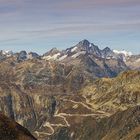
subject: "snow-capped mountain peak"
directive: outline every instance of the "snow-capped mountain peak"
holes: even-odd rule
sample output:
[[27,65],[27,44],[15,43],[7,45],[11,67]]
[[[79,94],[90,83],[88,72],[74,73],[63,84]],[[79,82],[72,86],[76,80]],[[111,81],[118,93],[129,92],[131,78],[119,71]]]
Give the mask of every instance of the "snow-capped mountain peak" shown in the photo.
[[94,44],[89,42],[89,41],[85,39],[81,41],[76,45],[72,47],[65,49],[67,50],[60,51],[55,48],[51,50],[43,55],[43,59],[50,60],[56,60],[61,61],[68,58],[76,58],[82,55],[93,55],[100,58],[106,59],[110,59],[114,58],[115,59],[122,58],[119,53],[116,53],[108,47],[104,48],[103,50],[99,49],[99,47],[95,45]]
[[117,54],[121,54],[127,57],[128,56],[132,56],[132,52],[130,52],[123,50],[121,51],[115,50],[112,51]]
[[2,50],[2,54],[8,57],[9,56],[13,55],[13,52],[9,50]]

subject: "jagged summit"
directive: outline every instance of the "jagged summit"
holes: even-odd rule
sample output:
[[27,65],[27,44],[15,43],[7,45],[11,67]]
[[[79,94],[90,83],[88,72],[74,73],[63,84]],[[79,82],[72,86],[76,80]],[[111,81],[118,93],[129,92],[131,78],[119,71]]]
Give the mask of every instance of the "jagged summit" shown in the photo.
[[115,54],[109,47],[107,47],[103,49],[102,52],[102,57],[108,59],[113,58],[117,58],[115,59],[120,58],[120,56]]
[[81,41],[80,40],[79,45],[85,46],[89,46],[90,44],[91,43],[87,40],[85,39]]
[[106,47],[102,50],[105,52],[113,51],[108,47]]
[[17,60],[18,62],[23,61],[30,59],[34,59],[39,58],[41,57],[35,52],[31,52],[27,53],[25,50],[21,51],[15,55],[17,55]]
[[132,55],[132,53],[124,50],[122,51],[112,50],[111,48],[107,47],[103,49],[101,49],[96,45],[93,43],[92,43],[86,39],[84,39],[75,45],[62,51],[57,49],[56,47],[52,48],[51,50],[47,52],[42,55],[38,55],[36,52],[32,52],[28,53],[25,51],[24,50],[18,53],[14,53],[11,51],[0,51],[0,60],[3,60],[12,56],[17,57],[17,61],[19,62],[28,60],[29,59],[41,59],[49,61],[49,60],[56,61],[64,62],[64,61],[69,63],[69,62],[73,63],[73,60],[78,60],[83,59],[81,61],[85,59],[90,56],[91,57],[92,57],[94,61],[98,58],[98,59],[111,60],[115,61],[113,60],[124,62],[127,66],[132,68],[135,69],[135,68],[139,69],[140,67],[139,60],[140,62],[140,56],[138,55]]
[[13,52],[8,50],[9,51],[0,50],[0,60],[2,60],[6,58],[7,57],[9,57],[13,55],[14,53]]
[[53,48],[48,52],[45,54],[43,55],[53,55],[59,52],[59,50],[55,47]]
[[114,50],[112,50],[108,47],[107,47],[102,50],[96,45],[95,45],[87,40],[85,39],[84,39],[74,46],[66,49],[67,50],[59,51],[58,49],[54,48],[48,52],[43,55],[44,56],[43,58],[48,60],[52,59],[53,60],[57,60],[61,61],[67,59],[76,58],[82,55],[93,55],[100,58],[109,59],[113,59],[111,58],[117,59],[122,57],[119,56],[121,55],[112,51]]
[[[121,136],[131,135],[132,137],[134,126],[139,135],[140,126],[138,131],[137,129],[139,124],[140,108],[133,113],[131,110],[112,117],[116,112],[136,106],[140,104],[140,72],[126,72],[115,78],[120,73],[132,69],[136,69],[140,70],[140,56],[132,56],[128,58],[126,56],[126,62],[117,58],[121,55],[115,53],[108,47],[102,50],[92,43],[87,43],[84,40],[83,43],[79,43],[74,46],[62,51],[57,51],[57,49],[53,49],[44,55],[37,58],[37,54],[32,52],[28,54],[26,51],[22,51],[12,56],[0,61],[0,110],[8,116],[12,118],[22,125],[30,130],[34,136],[41,140],[49,140],[60,139],[73,140],[77,139],[84,140],[100,140],[106,138],[106,140],[118,140],[124,138]],[[126,119],[121,115],[126,114]],[[114,138],[116,134],[120,137]],[[134,137],[128,140],[134,140],[135,135]],[[4,135],[5,133],[5,127],[1,126],[4,128]],[[7,140],[11,140],[8,136]],[[135,117],[132,116],[135,112]],[[123,126],[124,119],[126,120]],[[9,129],[7,133],[9,134]]]
[[58,56],[60,56],[60,51],[56,48],[52,48],[52,49],[44,54],[43,55],[43,59],[50,60],[50,59],[54,60],[58,59]]

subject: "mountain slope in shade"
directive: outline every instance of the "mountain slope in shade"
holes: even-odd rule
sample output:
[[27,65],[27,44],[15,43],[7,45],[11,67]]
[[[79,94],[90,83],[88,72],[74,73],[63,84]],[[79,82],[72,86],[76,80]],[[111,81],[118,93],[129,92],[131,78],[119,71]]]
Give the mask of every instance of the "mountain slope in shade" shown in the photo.
[[99,47],[95,45],[92,43],[91,43],[87,40],[83,40],[81,41],[76,45],[72,47],[65,49],[67,50],[60,51],[55,48],[44,54],[43,60],[44,59],[52,60],[50,59],[61,61],[64,59],[73,58],[79,57],[78,56],[87,54],[88,55],[93,55],[100,58],[109,59],[124,59],[124,58],[132,55],[132,53],[131,52],[123,51],[112,50],[108,47],[104,48],[103,50],[99,49]]
[[[121,63],[123,68],[118,68],[120,69],[127,70],[125,69],[139,70],[140,68],[140,62],[139,64],[140,56],[138,55],[132,55],[132,53],[130,52],[124,51],[112,50],[108,47],[105,48],[101,50],[100,48],[92,43],[85,39],[85,40],[80,41],[79,43],[74,46],[61,51],[56,48],[52,48],[51,50],[47,52],[42,55],[38,55],[37,53],[33,52],[27,53],[26,51],[22,51],[18,53],[14,53],[11,51],[1,51],[0,54],[0,61],[14,57],[17,63],[18,62],[27,61],[33,59],[43,60],[48,61],[55,61],[65,63],[69,63],[74,65],[77,64],[78,61],[82,61],[82,59],[80,58],[86,59],[86,57],[90,57],[96,63],[98,59],[98,61],[97,65],[101,65],[100,69],[106,69],[107,67],[110,69],[106,70],[112,72],[112,68],[110,68],[110,66],[105,67],[109,64],[107,64],[103,62],[107,62],[110,64],[115,64],[115,66],[113,66],[117,71],[121,71],[117,68]],[[115,77],[118,73],[118,72],[114,71],[116,72],[113,71]],[[106,76],[105,74],[101,74],[101,75]]]
[[12,120],[8,118],[4,115],[1,113],[0,114],[0,140],[38,140],[32,136],[28,130],[18,124]]
[[[48,60],[59,61],[59,62],[75,64],[79,59],[89,57],[93,59],[93,61],[97,61],[95,60],[99,59],[99,61],[97,64],[99,63],[99,66],[102,62],[103,61],[110,61],[109,63],[111,64],[123,62],[123,68],[124,66],[128,67],[125,69],[135,69],[139,70],[140,69],[140,65],[139,60],[140,59],[139,55],[134,55],[130,52],[128,52],[124,50],[122,51],[112,50],[108,47],[107,47],[102,50],[97,46],[92,43],[91,43],[87,40],[82,40],[76,45],[72,47],[65,49],[67,50],[60,51],[55,48],[51,50],[43,55],[42,59]],[[103,64],[102,67],[104,67]],[[117,66],[116,64],[115,68]]]
[[[0,60],[0,110],[26,128],[40,140],[73,140],[77,139],[82,140],[99,140],[111,138],[118,140],[130,137],[132,133],[136,134],[133,138],[139,138],[136,127],[139,127],[139,114],[134,116],[133,117],[133,112],[130,116],[134,125],[130,126],[130,131],[125,124],[117,126],[117,123],[121,124],[126,116],[126,124],[132,123],[126,113],[128,111],[140,105],[140,71],[128,71],[131,69],[139,69],[138,67],[139,63],[134,64],[133,62],[135,61],[139,62],[139,57],[134,55],[125,57],[125,62],[121,55],[116,55],[110,48],[106,47],[105,49],[101,50],[95,45],[86,40],[82,40],[77,45],[62,51],[59,51],[55,48],[43,55],[38,57],[37,53],[29,53],[22,51],[6,58],[1,52],[0,56],[5,57]],[[54,56],[53,59],[48,59],[42,57]],[[31,58],[28,58],[29,54]]]

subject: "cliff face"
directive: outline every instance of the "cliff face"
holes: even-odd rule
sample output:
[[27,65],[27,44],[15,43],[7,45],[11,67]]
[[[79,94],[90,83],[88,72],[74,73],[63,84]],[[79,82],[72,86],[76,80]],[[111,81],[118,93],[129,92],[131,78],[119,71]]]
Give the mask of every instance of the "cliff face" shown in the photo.
[[11,119],[8,118],[1,113],[0,114],[0,139],[3,140],[36,140],[30,133],[29,131],[18,124]]
[[[140,101],[140,73],[136,71],[125,72],[121,74],[116,78],[108,78],[112,77],[111,73],[116,75],[125,69],[126,67],[123,62],[119,62],[115,60],[106,60],[106,62],[97,58],[98,64],[93,61],[96,61],[92,57],[86,56],[84,58],[80,57],[68,63],[68,61],[61,62],[51,61],[47,61],[40,59],[35,59],[18,62],[16,57],[11,57],[0,62],[0,110],[8,116],[12,118],[22,125],[30,130],[32,134],[40,140],[60,139],[69,140],[77,139],[84,140],[86,139],[97,140],[112,138],[116,140],[120,140],[120,133],[123,140],[132,136],[128,134],[133,134],[133,138],[140,136],[136,132],[139,126],[139,121],[138,109],[136,112],[135,117],[133,113],[129,116],[129,112],[139,105]],[[137,125],[133,126],[130,130],[123,131],[126,126],[121,124],[126,117],[135,118],[131,120],[126,119],[126,123],[130,124],[137,120]],[[99,77],[107,77],[102,79],[96,79]],[[116,123],[120,123],[119,130]]]

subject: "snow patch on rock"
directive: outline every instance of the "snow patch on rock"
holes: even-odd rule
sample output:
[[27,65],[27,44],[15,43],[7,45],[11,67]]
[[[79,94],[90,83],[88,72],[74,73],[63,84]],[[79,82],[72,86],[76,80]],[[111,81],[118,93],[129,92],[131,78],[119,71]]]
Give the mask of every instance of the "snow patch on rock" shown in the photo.
[[75,58],[82,54],[83,54],[87,53],[84,51],[80,51],[82,52],[79,52],[71,56],[73,58]]
[[132,52],[128,52],[124,50],[123,51],[113,50],[114,53],[118,54],[122,54],[126,56],[131,56],[132,54]]
[[76,47],[75,47],[71,49],[71,52],[73,52],[78,48]]
[[48,60],[55,60],[59,57],[57,56],[60,56],[60,53],[56,53],[58,54],[54,54],[53,56],[49,55],[50,56],[44,56],[43,59]]
[[61,57],[60,56],[59,61],[60,61],[66,58],[68,56],[66,55],[65,55]]

